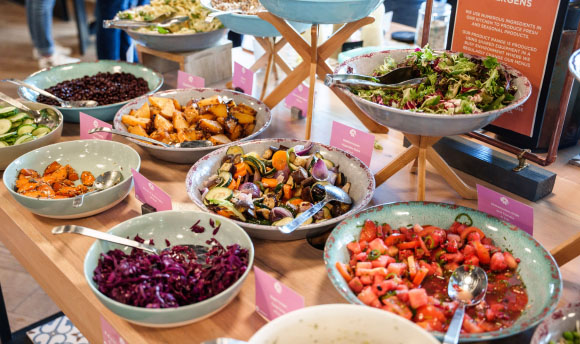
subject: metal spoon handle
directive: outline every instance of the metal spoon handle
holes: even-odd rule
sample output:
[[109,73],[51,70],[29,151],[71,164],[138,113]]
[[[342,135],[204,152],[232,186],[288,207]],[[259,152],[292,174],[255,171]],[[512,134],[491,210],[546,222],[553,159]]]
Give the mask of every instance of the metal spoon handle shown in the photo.
[[84,198],[86,194],[87,193],[83,193],[83,194],[77,196],[73,198],[73,202],[72,206],[75,208],[77,208],[82,207],[82,206],[84,202]]
[[8,82],[24,87],[28,88],[40,94],[55,100],[59,102],[60,104],[64,106],[66,105],[66,101],[48,92],[42,89],[35,86],[16,79],[10,78],[6,79],[1,80],[7,82]]
[[103,23],[103,28],[121,28],[119,29],[134,28],[145,27],[157,24],[155,23],[149,22],[145,22],[129,20],[118,20],[112,19],[114,20],[104,20]]
[[315,214],[322,209],[325,204],[330,201],[326,199],[318,203],[317,203],[294,219],[289,223],[285,225],[277,228],[283,233],[288,234],[295,230],[306,221]]
[[158,145],[165,147],[172,147],[172,146],[156,140],[146,137],[118,130],[105,127],[98,127],[92,129],[87,133],[92,134],[96,132],[104,132],[118,135],[134,139],[139,140]]
[[34,112],[34,111],[29,108],[16,99],[12,98],[1,92],[0,93],[0,99],[13,106],[23,110],[26,111],[35,113]]
[[460,332],[462,327],[465,311],[465,304],[460,301],[456,310],[445,335],[443,340],[443,344],[457,344],[459,340]]
[[228,11],[218,11],[209,13],[206,17],[206,22],[210,22],[212,20],[216,17],[224,15],[233,14],[235,14],[244,13],[240,10],[230,10]]
[[136,241],[116,236],[108,233],[102,232],[92,229],[85,227],[74,225],[65,225],[52,228],[52,233],[54,234],[71,233],[83,235],[110,242],[139,249],[152,253],[159,254],[156,248],[150,245],[143,244]]

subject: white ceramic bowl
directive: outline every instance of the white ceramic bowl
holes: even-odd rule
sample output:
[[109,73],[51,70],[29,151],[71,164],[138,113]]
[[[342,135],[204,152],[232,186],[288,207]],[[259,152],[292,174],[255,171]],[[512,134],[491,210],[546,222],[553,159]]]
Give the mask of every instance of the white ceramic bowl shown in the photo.
[[304,308],[299,310],[288,313],[268,323],[250,338],[249,344],[289,344],[304,343],[333,344],[367,344],[371,343],[392,344],[439,344],[435,337],[414,323],[392,313],[369,307],[345,304],[330,304]]
[[[107,232],[120,236],[133,238],[137,234],[146,240],[151,239],[165,247],[165,239],[169,240],[172,245],[197,244],[205,245],[205,241],[213,237],[225,247],[236,243],[248,250],[249,254],[248,266],[244,274],[233,284],[228,288],[215,296],[194,304],[173,308],[155,309],[131,306],[118,302],[101,293],[93,280],[93,273],[97,265],[101,253],[114,249],[120,249],[129,253],[131,248],[98,240],[91,246],[85,257],[84,266],[85,277],[92,291],[103,304],[114,313],[130,322],[143,326],[152,327],[174,327],[181,326],[201,320],[216,313],[230,303],[239,292],[253,265],[254,253],[253,243],[243,229],[231,221],[216,215],[192,211],[163,211],[136,217],[121,223]],[[190,228],[199,219],[200,225],[206,228],[205,233],[193,233]],[[221,227],[215,236],[209,224],[210,219],[221,222]]]
[[61,136],[63,127],[63,116],[61,112],[54,107],[47,105],[29,101],[22,101],[23,104],[33,110],[49,109],[55,112],[58,116],[58,125],[48,134],[42,137],[26,143],[22,144],[5,147],[0,147],[0,171],[5,170],[8,165],[14,160],[20,156],[37,148],[58,142]]
[[557,310],[547,317],[544,320],[536,329],[532,338],[531,344],[548,344],[551,340],[557,343],[562,336],[563,332],[570,331],[576,331],[576,322],[580,320],[580,302],[575,302]]
[[[279,231],[277,227],[247,223],[235,220],[234,221],[246,230],[251,237],[270,240],[294,240],[306,238],[307,233],[320,233],[334,226],[345,218],[363,209],[371,201],[375,186],[374,178],[368,167],[357,158],[348,153],[337,148],[314,142],[313,152],[319,150],[326,157],[340,167],[340,171],[344,174],[351,183],[351,188],[349,194],[354,203],[348,212],[338,217],[322,222],[302,226],[290,234],[285,234]],[[212,152],[199,160],[190,170],[186,178],[186,187],[189,196],[196,205],[205,211],[210,211],[204,204],[199,190],[203,189],[203,182],[216,173],[226,152],[227,146]],[[300,145],[305,145],[307,141],[291,139],[260,139],[237,144],[247,152],[255,151],[261,154],[269,147],[283,145],[289,147]]]
[[[192,99],[198,99],[210,97],[217,94],[231,98],[238,104],[244,104],[253,108],[257,111],[255,128],[252,134],[235,142],[250,140],[258,135],[266,129],[271,124],[271,113],[269,108],[260,101],[250,96],[234,91],[224,89],[196,88],[190,89],[177,89],[164,91],[151,95],[155,97],[173,98],[177,99],[180,104],[184,105]],[[156,145],[146,143],[132,139],[127,139],[140,146],[153,156],[161,160],[177,163],[189,164],[198,160],[206,154],[219,148],[221,146],[193,148],[168,148]],[[127,114],[132,110],[137,110],[147,101],[149,96],[143,96],[130,102],[119,110],[116,115],[114,121],[114,125],[115,129],[127,132],[127,128],[122,122],[122,116]]]
[[[109,209],[123,200],[133,187],[133,182],[131,169],[139,170],[141,161],[138,153],[127,145],[113,141],[95,140],[80,140],[63,142],[39,148],[23,155],[11,163],[6,169],[3,175],[3,183],[14,199],[31,212],[38,215],[52,218],[69,219],[91,216]],[[107,171],[120,170],[124,178],[120,183],[106,190],[85,195],[83,206],[76,208],[72,206],[73,198],[65,199],[38,199],[24,196],[15,192],[15,182],[21,169],[33,169],[42,174],[45,168],[54,161],[58,161],[62,165],[70,164],[79,174],[83,171],[89,171],[96,177]]]
[[[428,136],[440,137],[467,133],[484,127],[505,113],[515,109],[525,103],[531,94],[532,86],[528,79],[519,71],[502,63],[502,68],[516,77],[510,82],[517,87],[514,101],[502,109],[476,114],[452,115],[422,113],[399,109],[382,105],[360,98],[344,87],[334,87],[349,96],[363,112],[383,125],[405,133]],[[414,49],[403,49],[401,50],[390,50],[367,54],[347,60],[335,69],[334,74],[345,74],[350,73],[368,75],[372,75],[374,70],[384,62],[385,58],[391,57],[397,62],[402,62]],[[468,57],[476,57],[468,54],[463,54]]]

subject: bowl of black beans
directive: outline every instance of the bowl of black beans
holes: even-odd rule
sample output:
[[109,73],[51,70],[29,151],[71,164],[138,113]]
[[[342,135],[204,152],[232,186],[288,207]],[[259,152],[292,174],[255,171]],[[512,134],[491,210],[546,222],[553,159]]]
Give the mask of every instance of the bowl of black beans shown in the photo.
[[100,105],[90,108],[61,108],[57,102],[21,86],[18,91],[21,97],[27,100],[54,106],[61,111],[66,122],[79,122],[79,112],[83,112],[89,115],[104,121],[112,121],[117,111],[130,100],[134,99],[146,94],[151,94],[157,91],[162,85],[164,80],[162,75],[142,65],[118,61],[103,60],[95,62],[83,62],[52,67],[41,70],[27,77],[24,81],[43,89],[65,100],[95,100]]

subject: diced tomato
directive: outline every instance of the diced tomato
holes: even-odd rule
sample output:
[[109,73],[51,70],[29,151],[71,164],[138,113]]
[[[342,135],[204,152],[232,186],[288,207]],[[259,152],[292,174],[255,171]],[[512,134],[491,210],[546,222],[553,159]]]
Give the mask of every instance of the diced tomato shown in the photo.
[[404,240],[404,236],[400,234],[392,234],[385,239],[385,244],[388,246],[396,245],[398,243]]
[[443,272],[441,266],[436,262],[431,263],[432,269],[430,273],[431,274],[432,274],[436,276],[443,276]]
[[471,255],[475,255],[476,254],[476,250],[475,249],[472,245],[468,244],[463,248],[463,253],[466,257]]
[[492,243],[492,239],[488,237],[487,237],[485,238],[484,238],[481,240],[482,244],[487,245],[491,245]]
[[420,237],[424,237],[432,233],[438,227],[430,226],[426,226],[418,233],[416,234]]
[[488,308],[485,312],[485,316],[487,321],[492,322],[494,321],[497,315],[491,308]]
[[395,296],[394,296],[383,299],[383,305],[384,303],[383,309],[386,310],[410,320],[412,319],[413,314],[411,310]]
[[481,241],[482,238],[481,237],[477,232],[472,232],[467,235],[467,240],[468,242],[475,241]]
[[351,272],[349,271],[350,269],[347,265],[340,262],[336,262],[335,266],[338,271],[341,275],[346,281],[347,282],[349,282],[352,278]]
[[455,263],[456,262],[452,262],[444,265],[443,267],[446,271],[450,271],[452,272],[459,267],[459,264]]
[[369,242],[373,240],[377,237],[377,233],[376,224],[372,221],[367,219],[364,223],[364,225],[360,235],[360,240],[368,241]]
[[417,309],[422,306],[426,305],[428,301],[427,293],[425,289],[421,288],[415,288],[408,291],[409,298],[409,302],[412,308]]
[[397,255],[399,251],[397,247],[395,246],[389,246],[387,250],[387,254],[392,257],[398,256]]
[[378,298],[374,300],[370,305],[371,307],[380,308],[382,307],[382,304]]
[[385,294],[390,291],[395,289],[397,285],[395,281],[389,280],[385,280],[379,283],[374,283],[372,287],[373,291],[376,295],[381,296]]
[[393,262],[397,262],[396,261],[395,259],[388,255],[383,255],[381,256],[375,260],[372,261],[372,264],[373,268],[376,267],[387,267],[387,265]]
[[418,270],[414,278],[413,279],[413,283],[415,286],[419,286],[427,275],[429,269],[423,267]]
[[361,281],[358,277],[353,277],[348,283],[348,285],[353,292],[357,294],[361,292],[364,286],[363,285]]
[[462,328],[468,333],[479,333],[483,332],[483,329],[479,326],[477,324],[469,315],[465,314],[465,315]]
[[420,321],[416,322],[416,324],[421,327],[428,331],[442,331],[443,327],[442,322],[441,322],[437,319],[433,319],[429,320]]
[[451,241],[448,241],[446,246],[445,247],[447,251],[451,253],[455,253],[458,252],[458,242],[453,240],[449,240]]
[[460,233],[460,236],[462,240],[465,240],[469,234],[474,232],[479,234],[480,239],[482,239],[486,236],[485,235],[479,228],[471,226],[472,227],[468,227]]
[[419,237],[417,238],[421,248],[424,252],[422,253],[426,256],[430,256],[430,252],[426,245],[421,237]]
[[505,252],[503,253],[507,266],[511,269],[517,269],[518,263],[511,253],[507,252]]
[[399,250],[399,260],[402,261],[406,260],[409,256],[413,256],[413,251],[409,250]]
[[356,260],[360,261],[362,262],[367,260],[368,254],[365,252],[361,252],[356,255],[355,256]]
[[378,300],[378,299],[377,295],[373,292],[372,287],[368,286],[367,286],[362,289],[362,290],[357,296],[361,302],[362,302],[367,305],[370,305],[375,302],[373,301]]
[[497,272],[505,270],[508,266],[506,260],[504,256],[501,252],[497,252],[492,255],[490,265],[490,269]]
[[464,230],[466,226],[463,224],[458,222],[454,222],[450,227],[449,229],[451,233],[458,234],[459,234]]
[[385,224],[382,225],[382,232],[383,236],[390,235],[392,233],[392,229],[390,225],[385,223]]
[[408,242],[404,242],[396,245],[399,250],[411,249],[419,247],[420,245],[418,241],[412,241]]
[[473,241],[472,244],[473,244],[481,264],[489,264],[490,262],[490,254],[488,249],[478,241]]
[[455,301],[451,301],[453,302],[443,302],[441,303],[441,307],[446,315],[448,316],[452,316],[454,313],[458,305],[459,304]]
[[354,241],[356,242],[351,242],[347,244],[347,249],[353,254],[357,254],[361,252],[362,251],[359,242]]
[[424,305],[426,306],[419,307],[416,312],[415,315],[414,320],[417,321],[422,321],[427,320],[436,319],[443,323],[446,322],[446,317],[443,311],[432,305]]
[[462,253],[458,252],[456,253],[447,253],[442,255],[441,258],[443,260],[447,262],[449,262],[462,263],[465,257]]
[[359,244],[361,249],[361,251],[366,251],[366,250],[368,247],[368,241],[363,240],[359,240]]
[[388,265],[387,270],[388,273],[393,273],[397,275],[397,276],[401,276],[405,273],[407,269],[407,265],[404,263],[392,263]]
[[388,249],[383,240],[379,238],[376,238],[369,243],[369,248],[372,250],[376,250],[382,254],[383,254],[387,253],[387,249]]
[[472,255],[470,256],[465,258],[464,263],[464,264],[468,265],[479,266],[479,260],[476,255]]
[[369,274],[365,274],[360,276],[359,275],[360,281],[361,281],[363,285],[371,285],[373,282],[373,276]]
[[363,269],[371,269],[372,267],[372,263],[370,262],[358,262],[356,266],[357,273],[358,275],[358,270]]

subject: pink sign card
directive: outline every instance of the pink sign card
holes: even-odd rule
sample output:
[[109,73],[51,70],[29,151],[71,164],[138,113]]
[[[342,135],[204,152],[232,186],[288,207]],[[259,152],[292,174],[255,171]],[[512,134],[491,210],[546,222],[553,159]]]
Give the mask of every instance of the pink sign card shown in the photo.
[[477,185],[478,201],[478,209],[483,212],[487,213],[500,219],[517,226],[531,235],[533,235],[533,208],[520,202],[492,190],[481,185]]
[[330,145],[344,150],[352,154],[361,160],[368,166],[370,166],[370,164],[374,147],[375,138],[372,134],[350,127],[339,122],[333,121],[331,134]]
[[186,88],[201,88],[205,87],[205,79],[201,77],[192,75],[187,73],[180,70],[178,70],[177,86],[179,89]]
[[247,68],[236,62],[234,64],[234,70],[232,84],[234,88],[238,88],[248,95],[252,95],[254,76],[254,72]]
[[100,318],[101,322],[102,335],[103,339],[103,344],[125,344],[127,343],[113,327],[101,316]]
[[302,110],[303,116],[307,116],[306,115],[308,108],[308,103],[309,87],[301,84],[291,92],[285,99],[285,103],[288,108],[295,107]]
[[158,211],[171,210],[172,208],[172,204],[170,196],[164,191],[137,171],[132,168],[132,174],[134,179],[135,191],[135,197],[143,203],[148,204],[153,207]]
[[284,314],[299,309],[304,308],[305,303],[303,297],[268,274],[254,265],[255,285],[255,295],[256,311],[267,320],[271,321]]
[[111,140],[113,135],[109,133],[99,132],[91,134],[88,133],[90,130],[99,127],[106,127],[112,129],[112,125],[100,120],[93,117],[82,112],[79,113],[80,131],[80,139],[84,140],[87,139],[92,139]]

